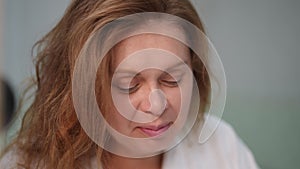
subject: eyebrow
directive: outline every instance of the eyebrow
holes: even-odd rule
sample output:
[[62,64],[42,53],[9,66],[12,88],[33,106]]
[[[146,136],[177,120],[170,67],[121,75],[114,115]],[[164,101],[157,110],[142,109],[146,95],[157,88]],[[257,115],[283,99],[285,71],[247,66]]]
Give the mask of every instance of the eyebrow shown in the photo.
[[[136,76],[140,75],[140,71],[138,74],[136,71],[128,69],[120,69],[114,73],[119,74],[127,74],[129,78],[130,77],[132,76]],[[181,66],[184,65],[188,65],[188,61],[184,60],[186,61],[180,61],[180,62],[175,64],[164,70],[165,71],[169,71],[176,68]]]

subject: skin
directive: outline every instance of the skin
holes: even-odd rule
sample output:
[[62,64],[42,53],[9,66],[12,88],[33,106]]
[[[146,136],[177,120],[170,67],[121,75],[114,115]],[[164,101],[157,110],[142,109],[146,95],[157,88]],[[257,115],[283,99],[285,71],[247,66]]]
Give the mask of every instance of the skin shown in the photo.
[[[139,123],[133,122],[123,117],[121,113],[117,111],[112,112],[112,118],[107,121],[119,132],[128,136],[138,138],[151,137],[154,135],[150,135],[142,131],[141,128],[146,128],[157,129],[168,124],[172,125],[175,121],[180,110],[181,102],[181,97],[179,85],[178,83],[185,83],[187,80],[186,74],[182,73],[185,67],[181,64],[186,64],[191,67],[190,53],[188,48],[179,42],[173,39],[159,35],[145,34],[129,38],[119,43],[113,51],[113,59],[112,68],[115,73],[112,84],[114,93],[123,101],[129,97],[130,101],[129,101],[133,108],[139,111],[138,113],[143,113],[153,115],[155,119],[154,121],[147,123]],[[178,59],[163,55],[167,55],[164,51],[168,52],[180,58]],[[151,66],[167,70],[168,72],[154,68],[148,68]],[[143,50],[148,50],[147,53],[143,52]],[[144,56],[148,54],[152,56]],[[159,94],[163,92],[163,96]],[[158,90],[160,92],[154,92]]]
[[[173,39],[161,35],[147,34],[142,35],[134,36],[120,42],[112,51],[113,61],[111,66],[112,72],[116,72],[113,78],[112,85],[112,91],[118,98],[123,99],[129,98],[129,104],[141,114],[149,117],[153,117],[153,121],[145,123],[141,123],[125,118],[115,107],[110,113],[107,119],[108,123],[116,130],[121,133],[130,137],[141,138],[155,137],[161,135],[171,127],[183,126],[175,122],[180,111],[182,98],[181,91],[191,87],[185,84],[190,81],[188,75],[183,70],[182,62],[191,67],[190,50],[181,43]],[[125,168],[148,168],[154,169],[161,168],[162,162],[162,155],[159,155],[147,158],[141,158],[135,159],[122,157],[112,154],[109,164],[111,164],[110,168],[116,168],[120,169]],[[178,59],[170,59],[163,54],[168,54],[177,56],[181,60],[181,64]],[[146,57],[142,50],[147,50],[153,53],[153,57]],[[152,62],[161,69],[153,68],[142,69],[148,66]],[[121,109],[128,110],[126,105],[121,105]],[[136,115],[133,112],[132,117]]]

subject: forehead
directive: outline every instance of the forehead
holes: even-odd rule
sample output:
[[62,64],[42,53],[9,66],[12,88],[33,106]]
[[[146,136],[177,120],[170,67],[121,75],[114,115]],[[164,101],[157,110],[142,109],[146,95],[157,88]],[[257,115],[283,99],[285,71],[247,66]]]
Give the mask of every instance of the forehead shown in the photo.
[[113,50],[113,58],[114,62],[113,63],[114,67],[118,65],[127,57],[133,54],[142,50],[151,48],[154,49],[164,50],[171,53],[176,56],[178,57],[185,62],[189,63],[190,61],[190,53],[189,48],[179,41],[172,38],[161,35],[153,34],[144,34],[140,35],[137,35],[126,39],[117,44]]

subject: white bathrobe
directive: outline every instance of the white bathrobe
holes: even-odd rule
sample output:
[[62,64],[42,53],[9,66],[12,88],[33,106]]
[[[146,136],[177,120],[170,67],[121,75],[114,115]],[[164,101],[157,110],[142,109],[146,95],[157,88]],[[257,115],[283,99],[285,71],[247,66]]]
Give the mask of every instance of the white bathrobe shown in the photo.
[[[236,134],[230,125],[223,121],[221,121],[213,135],[203,144],[198,142],[198,135],[194,134],[190,134],[178,145],[169,151],[164,154],[163,165],[163,169],[259,169],[252,154],[245,144],[244,144]],[[16,169],[16,161],[18,161],[18,156],[16,151],[11,151],[4,156],[0,161],[0,169]],[[86,167],[94,169],[98,169],[97,163],[95,158],[91,159],[91,163]]]

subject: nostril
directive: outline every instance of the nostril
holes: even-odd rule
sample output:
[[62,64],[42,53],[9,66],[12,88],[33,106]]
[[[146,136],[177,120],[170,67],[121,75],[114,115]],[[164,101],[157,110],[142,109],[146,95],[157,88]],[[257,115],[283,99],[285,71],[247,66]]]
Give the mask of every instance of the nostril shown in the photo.
[[167,101],[164,93],[159,89],[155,89],[151,91],[149,97],[150,106],[150,110],[149,111],[153,114],[157,116],[160,116],[164,111],[167,105]]

